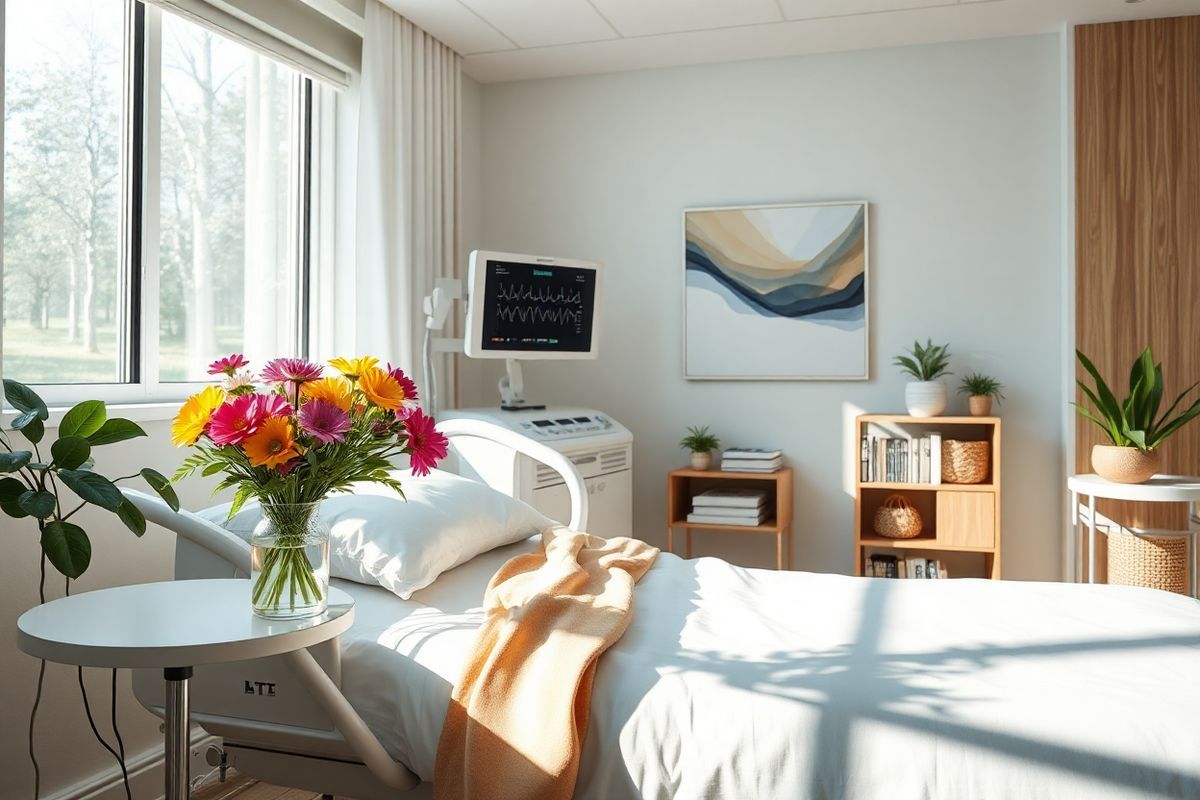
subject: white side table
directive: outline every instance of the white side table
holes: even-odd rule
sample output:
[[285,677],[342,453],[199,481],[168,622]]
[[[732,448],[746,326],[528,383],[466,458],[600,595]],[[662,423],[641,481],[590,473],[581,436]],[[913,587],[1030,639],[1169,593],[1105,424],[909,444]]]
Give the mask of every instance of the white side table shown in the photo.
[[[1138,530],[1138,535],[1186,537],[1188,542],[1189,589],[1192,597],[1197,597],[1196,536],[1200,531],[1195,526],[1197,506],[1200,501],[1200,477],[1171,475],[1158,475],[1143,484],[1124,484],[1111,482],[1093,473],[1068,477],[1067,485],[1071,495],[1072,557],[1077,559],[1080,540],[1081,515],[1089,531],[1089,554],[1087,581],[1094,584],[1096,577],[1096,502],[1098,498],[1142,502],[1184,503],[1188,505],[1189,529],[1176,531],[1158,530]],[[1089,499],[1085,511],[1080,502],[1081,495]]]
[[57,663],[106,668],[162,668],[166,685],[165,722],[165,799],[184,800],[189,796],[189,727],[188,681],[194,666],[267,657],[292,652],[334,638],[347,630],[353,622],[353,598],[337,588],[329,588],[329,608],[323,615],[297,620],[265,620],[252,615],[249,579],[212,579],[174,581],[124,586],[88,592],[58,599],[26,611],[18,620],[18,647],[29,655]]

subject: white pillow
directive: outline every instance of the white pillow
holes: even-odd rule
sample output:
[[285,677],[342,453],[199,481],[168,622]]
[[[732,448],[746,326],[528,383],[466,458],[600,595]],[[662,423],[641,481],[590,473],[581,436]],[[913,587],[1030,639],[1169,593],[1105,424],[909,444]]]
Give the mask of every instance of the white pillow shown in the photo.
[[[529,506],[481,483],[435,469],[428,477],[413,477],[406,471],[397,476],[403,483],[404,497],[379,484],[358,484],[352,493],[332,495],[322,502],[321,516],[332,532],[330,546],[331,576],[370,585],[379,584],[406,600],[415,592],[431,584],[442,573],[490,550],[525,539],[554,523]],[[262,516],[258,503],[251,500],[228,522],[229,503],[201,511],[198,515],[247,540]]]

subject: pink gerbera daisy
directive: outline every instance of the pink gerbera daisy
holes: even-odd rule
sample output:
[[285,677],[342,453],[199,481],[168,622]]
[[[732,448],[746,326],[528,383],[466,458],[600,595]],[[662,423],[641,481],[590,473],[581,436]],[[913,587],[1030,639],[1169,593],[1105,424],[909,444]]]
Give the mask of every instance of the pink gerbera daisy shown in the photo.
[[419,408],[419,398],[416,384],[399,368],[393,368],[389,363],[388,373],[400,386],[403,392],[404,398],[400,406],[395,412],[398,418],[405,419]]
[[322,373],[322,367],[300,358],[277,358],[267,363],[261,372],[261,376],[264,381],[271,383],[302,383],[319,379]]
[[231,376],[240,369],[248,365],[249,361],[241,354],[233,354],[219,359],[210,364],[207,371],[211,375],[226,375]]
[[327,444],[343,441],[351,426],[351,421],[348,413],[329,401],[317,399],[309,401],[302,406],[299,413],[299,424],[302,431],[322,443]]
[[409,454],[412,474],[418,476],[428,475],[431,469],[436,466],[437,462],[447,457],[448,439],[435,429],[435,421],[418,408],[411,413],[405,421],[405,427],[408,434],[408,441],[405,449]]
[[258,400],[260,395],[248,394],[234,397],[222,405],[214,414],[210,422],[208,432],[212,441],[219,446],[239,444],[257,431],[266,415],[262,410]]

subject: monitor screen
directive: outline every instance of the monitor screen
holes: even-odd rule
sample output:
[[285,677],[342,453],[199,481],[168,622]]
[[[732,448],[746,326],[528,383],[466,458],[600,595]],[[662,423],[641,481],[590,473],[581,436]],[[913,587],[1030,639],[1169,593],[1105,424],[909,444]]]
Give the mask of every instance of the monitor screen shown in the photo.
[[593,267],[485,258],[473,266],[483,274],[475,274],[473,283],[476,293],[471,297],[472,313],[481,317],[475,346],[490,355],[505,353],[538,353],[550,358],[555,354],[587,354],[594,351],[593,328],[598,270]]

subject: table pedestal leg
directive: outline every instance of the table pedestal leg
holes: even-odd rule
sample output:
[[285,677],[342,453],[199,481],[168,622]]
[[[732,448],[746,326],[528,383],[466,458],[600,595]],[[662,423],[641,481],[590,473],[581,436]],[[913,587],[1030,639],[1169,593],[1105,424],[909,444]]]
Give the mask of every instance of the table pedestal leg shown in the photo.
[[165,800],[189,800],[190,769],[189,743],[190,733],[190,719],[188,687],[192,672],[192,667],[164,668],[164,678],[166,682],[165,723]]

